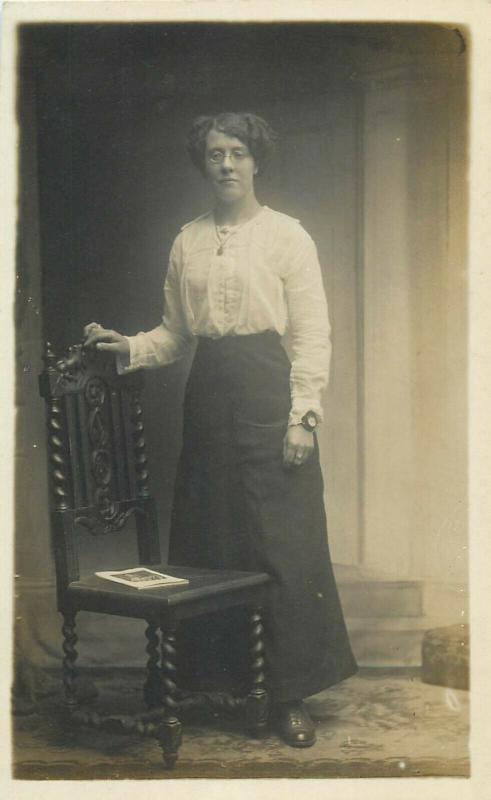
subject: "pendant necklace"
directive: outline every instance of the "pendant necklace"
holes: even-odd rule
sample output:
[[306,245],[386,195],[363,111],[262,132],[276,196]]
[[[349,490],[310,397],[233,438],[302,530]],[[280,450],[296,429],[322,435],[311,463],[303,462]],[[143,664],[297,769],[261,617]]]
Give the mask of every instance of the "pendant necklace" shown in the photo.
[[218,255],[222,255],[224,251],[224,247],[227,242],[236,231],[246,223],[244,222],[232,226],[228,225],[224,225],[220,226],[215,223],[215,230],[219,245],[216,254]]

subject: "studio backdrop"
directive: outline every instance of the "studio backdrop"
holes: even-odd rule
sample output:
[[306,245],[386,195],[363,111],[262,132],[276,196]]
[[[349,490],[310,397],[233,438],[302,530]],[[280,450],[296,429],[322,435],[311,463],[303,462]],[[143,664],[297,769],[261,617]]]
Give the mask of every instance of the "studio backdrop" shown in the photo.
[[[467,589],[466,476],[466,43],[461,31],[431,25],[257,24],[91,24],[31,24],[20,27],[18,112],[20,177],[17,280],[17,528],[16,535],[17,641],[20,658],[46,668],[58,663],[60,642],[49,531],[44,408],[36,384],[45,340],[58,353],[81,340],[83,326],[93,320],[130,335],[160,322],[168,250],[181,225],[210,208],[206,185],[185,154],[184,138],[193,116],[225,110],[250,110],[265,117],[281,135],[275,161],[258,183],[259,202],[298,218],[317,243],[333,328],[333,363],[320,438],[331,549],[355,652],[361,664],[417,664],[424,629],[465,620]],[[181,432],[181,402],[189,361],[146,375],[146,432],[152,491],[157,498],[164,553]],[[80,665],[102,665],[112,650],[121,665],[140,665],[142,625],[109,619],[106,632],[96,633],[89,615],[80,618]],[[102,553],[114,555],[114,568],[133,566],[137,555],[132,545],[109,535],[96,542],[85,533],[82,568],[95,569]]]

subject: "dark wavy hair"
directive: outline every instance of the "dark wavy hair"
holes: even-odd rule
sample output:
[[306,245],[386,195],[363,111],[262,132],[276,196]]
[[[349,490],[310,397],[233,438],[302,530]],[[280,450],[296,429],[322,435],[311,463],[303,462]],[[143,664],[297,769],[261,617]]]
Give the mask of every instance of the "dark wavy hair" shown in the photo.
[[193,122],[188,134],[186,144],[187,150],[194,165],[205,175],[205,166],[206,138],[212,129],[238,139],[246,145],[254,159],[259,174],[264,171],[265,166],[275,148],[278,136],[271,126],[262,118],[249,112],[225,112],[212,116],[199,116]]

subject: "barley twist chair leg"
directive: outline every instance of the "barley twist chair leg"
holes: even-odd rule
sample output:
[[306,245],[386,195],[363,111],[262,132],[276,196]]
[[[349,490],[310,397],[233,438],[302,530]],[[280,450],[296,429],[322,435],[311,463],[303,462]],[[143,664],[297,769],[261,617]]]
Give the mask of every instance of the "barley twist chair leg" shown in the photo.
[[262,613],[261,607],[254,607],[250,616],[251,631],[250,638],[251,671],[252,683],[250,691],[246,699],[246,724],[249,731],[257,736],[262,735],[266,729],[268,720],[269,700],[265,685],[265,666]]
[[75,632],[75,612],[63,612],[63,616],[64,622],[62,627],[63,641],[62,645],[64,654],[63,663],[63,679],[65,698],[65,702],[70,710],[75,709],[78,704],[75,683],[78,674],[75,665],[78,655],[75,645],[77,644],[78,638]]
[[162,627],[162,631],[161,654],[162,652],[161,663],[162,691],[161,701],[165,711],[165,716],[158,728],[158,737],[163,753],[164,762],[167,768],[171,769],[175,766],[182,739],[182,726],[177,716],[178,706],[175,695],[177,690],[176,677],[177,668],[176,663],[176,644],[175,629]]
[[149,620],[145,633],[147,640],[147,644],[146,651],[148,655],[147,668],[147,675],[144,687],[144,698],[146,706],[150,709],[155,708],[161,705],[161,696],[162,692],[161,679],[159,664],[159,646],[158,625]]

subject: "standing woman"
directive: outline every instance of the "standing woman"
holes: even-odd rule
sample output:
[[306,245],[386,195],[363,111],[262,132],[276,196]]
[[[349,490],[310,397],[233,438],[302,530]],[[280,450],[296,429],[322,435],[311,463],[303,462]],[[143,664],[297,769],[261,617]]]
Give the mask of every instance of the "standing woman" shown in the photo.
[[[164,289],[164,321],[154,329],[128,338],[93,323],[85,329],[86,345],[116,353],[119,371],[166,366],[184,355],[197,339],[197,347],[185,393],[183,445],[176,481],[170,539],[169,564],[264,571],[276,578],[265,614],[265,636],[269,689],[273,702],[273,718],[281,736],[291,746],[309,746],[315,743],[315,728],[302,700],[348,677],[356,671],[330,562],[323,499],[323,486],[315,428],[322,422],[321,393],[327,384],[330,355],[330,330],[321,274],[315,244],[297,220],[259,204],[255,192],[255,178],[263,169],[277,137],[267,123],[257,115],[236,112],[196,118],[188,137],[188,153],[211,187],[215,201],[213,210],[183,226],[172,247]],[[186,686],[209,689],[218,686],[245,681],[241,610],[236,610],[224,621],[206,617],[183,626],[180,642],[181,670]],[[291,335],[293,358],[291,365],[280,341],[287,327]]]

